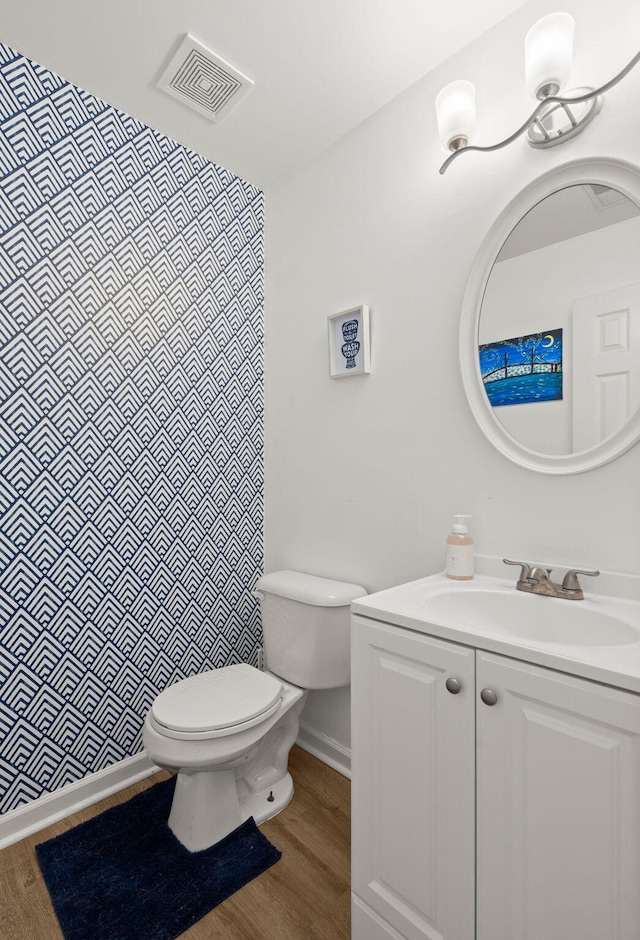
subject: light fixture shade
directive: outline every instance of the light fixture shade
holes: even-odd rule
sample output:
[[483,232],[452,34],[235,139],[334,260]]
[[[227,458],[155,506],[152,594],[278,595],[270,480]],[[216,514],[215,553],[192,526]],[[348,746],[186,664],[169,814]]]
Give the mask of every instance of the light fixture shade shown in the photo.
[[467,144],[471,141],[475,132],[476,119],[475,98],[475,87],[471,82],[461,80],[450,83],[438,93],[435,103],[440,140],[444,151],[449,152]]
[[534,98],[542,98],[550,94],[556,94],[563,89],[569,79],[573,53],[573,42],[575,21],[570,14],[559,12],[545,16],[530,29],[525,39],[525,69],[527,92]]

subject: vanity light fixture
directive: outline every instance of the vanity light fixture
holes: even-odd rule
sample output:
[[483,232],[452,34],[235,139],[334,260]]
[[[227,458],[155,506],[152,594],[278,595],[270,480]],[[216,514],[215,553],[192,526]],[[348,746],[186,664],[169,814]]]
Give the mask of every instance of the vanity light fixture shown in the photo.
[[640,60],[640,52],[612,79],[597,89],[586,87],[572,89],[565,95],[560,94],[569,80],[573,50],[574,19],[570,14],[559,12],[544,17],[530,29],[525,39],[525,77],[528,93],[539,102],[530,116],[514,133],[499,143],[489,146],[471,145],[475,128],[475,88],[469,81],[455,81],[443,88],[436,97],[436,109],[440,139],[444,150],[450,154],[440,168],[440,174],[444,173],[453,160],[464,151],[494,151],[506,146],[526,132],[528,142],[532,147],[543,148],[558,145],[582,132],[602,108],[604,93],[613,87],[634,68]]

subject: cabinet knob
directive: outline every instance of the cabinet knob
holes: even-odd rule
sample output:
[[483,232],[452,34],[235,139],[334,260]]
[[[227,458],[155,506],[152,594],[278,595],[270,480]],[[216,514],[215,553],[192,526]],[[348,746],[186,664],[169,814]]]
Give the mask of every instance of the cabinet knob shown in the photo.
[[498,700],[496,693],[490,689],[486,688],[481,691],[480,696],[483,703],[489,706],[492,706],[496,704]]
[[446,681],[445,685],[447,690],[452,694],[457,694],[461,691],[462,687],[461,683],[458,679],[453,677],[449,677]]

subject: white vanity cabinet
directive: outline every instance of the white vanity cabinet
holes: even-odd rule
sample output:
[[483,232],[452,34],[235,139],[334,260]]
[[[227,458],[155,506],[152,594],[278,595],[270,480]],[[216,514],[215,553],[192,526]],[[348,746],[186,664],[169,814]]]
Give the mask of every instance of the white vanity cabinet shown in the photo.
[[638,940],[640,933],[640,695],[512,658],[355,615],[352,633],[353,940]]

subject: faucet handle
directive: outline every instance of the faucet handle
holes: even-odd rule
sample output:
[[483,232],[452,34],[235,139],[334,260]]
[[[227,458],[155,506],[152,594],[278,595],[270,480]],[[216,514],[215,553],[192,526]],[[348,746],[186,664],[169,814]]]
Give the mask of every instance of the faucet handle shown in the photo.
[[516,566],[520,566],[521,570],[519,578],[520,581],[526,581],[530,578],[531,572],[531,566],[529,563],[518,561],[516,561],[504,558],[503,561],[504,564]]
[[577,575],[597,576],[601,573],[597,570],[590,571],[577,569],[572,569],[567,571],[562,582],[562,589],[566,591],[582,592],[582,589],[578,579]]

